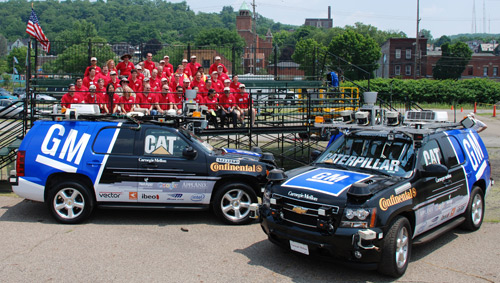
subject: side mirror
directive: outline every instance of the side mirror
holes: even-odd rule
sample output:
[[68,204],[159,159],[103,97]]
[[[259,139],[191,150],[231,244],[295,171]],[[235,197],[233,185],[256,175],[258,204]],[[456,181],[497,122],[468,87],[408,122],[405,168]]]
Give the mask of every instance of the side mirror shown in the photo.
[[432,164],[425,166],[423,171],[422,172],[422,176],[425,177],[443,177],[447,175],[448,173],[448,168],[445,166],[441,164]]
[[322,153],[322,152],[318,150],[315,150],[311,152],[311,158],[313,161],[317,159]]
[[187,147],[183,149],[183,154],[182,152],[183,157],[184,157],[188,159],[192,159],[196,158],[197,154],[197,152],[194,148],[190,147]]

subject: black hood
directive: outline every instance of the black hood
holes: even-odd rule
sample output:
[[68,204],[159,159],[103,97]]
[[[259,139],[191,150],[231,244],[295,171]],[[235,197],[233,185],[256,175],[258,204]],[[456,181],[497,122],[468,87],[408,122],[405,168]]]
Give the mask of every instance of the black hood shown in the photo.
[[288,178],[279,184],[273,187],[273,192],[284,196],[301,200],[336,205],[343,208],[348,198],[355,202],[365,201],[378,191],[388,187],[396,182],[394,178],[385,176],[331,168],[324,168],[318,167],[306,166],[285,172]]

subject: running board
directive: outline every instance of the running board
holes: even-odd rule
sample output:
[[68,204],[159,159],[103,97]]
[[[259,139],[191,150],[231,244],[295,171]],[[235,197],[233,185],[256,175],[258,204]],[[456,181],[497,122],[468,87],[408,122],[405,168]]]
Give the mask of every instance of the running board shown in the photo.
[[426,243],[451,230],[460,225],[465,221],[465,217],[459,217],[455,219],[438,227],[435,229],[416,237],[413,242],[413,245],[417,245]]

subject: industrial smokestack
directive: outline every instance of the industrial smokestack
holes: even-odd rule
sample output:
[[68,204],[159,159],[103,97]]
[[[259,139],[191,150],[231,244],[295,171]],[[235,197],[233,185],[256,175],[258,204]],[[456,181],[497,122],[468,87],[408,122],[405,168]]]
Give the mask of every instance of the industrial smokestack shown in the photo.
[[328,19],[331,19],[331,6],[328,6]]

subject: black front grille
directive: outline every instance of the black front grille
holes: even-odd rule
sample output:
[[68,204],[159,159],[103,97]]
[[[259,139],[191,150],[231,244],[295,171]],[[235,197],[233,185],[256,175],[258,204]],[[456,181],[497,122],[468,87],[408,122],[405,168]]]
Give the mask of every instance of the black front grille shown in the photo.
[[[338,225],[338,221],[340,217],[339,212],[339,207],[332,205],[300,200],[277,194],[273,194],[273,197],[277,199],[277,205],[280,210],[280,218],[283,220],[296,225],[299,225],[304,228],[317,230],[318,219],[329,219],[335,227]],[[327,216],[319,216],[318,212],[319,208],[327,210]]]

